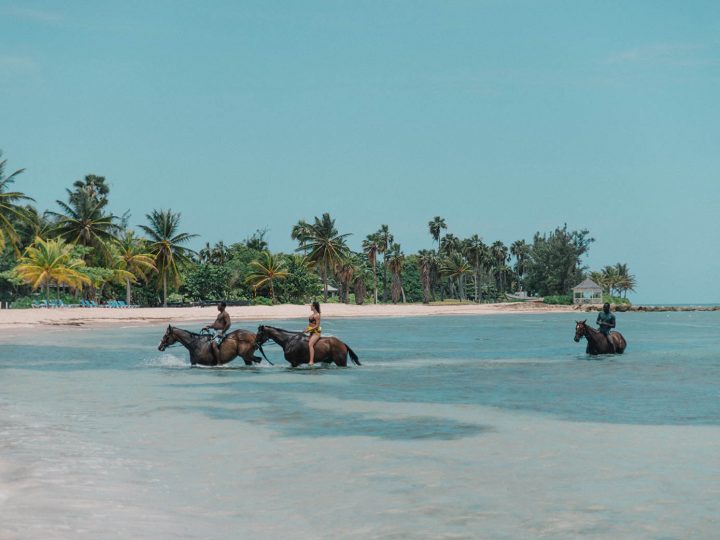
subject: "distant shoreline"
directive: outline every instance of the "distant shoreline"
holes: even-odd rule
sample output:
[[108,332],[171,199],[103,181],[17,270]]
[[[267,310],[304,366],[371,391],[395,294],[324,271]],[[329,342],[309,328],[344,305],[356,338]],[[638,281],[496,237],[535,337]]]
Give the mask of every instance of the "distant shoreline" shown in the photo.
[[[202,307],[148,308],[50,308],[8,309],[0,310],[0,329],[79,327],[85,328],[117,325],[136,326],[151,324],[186,324],[201,321],[208,323],[214,319],[217,312],[214,306]],[[377,304],[355,305],[328,303],[322,304],[323,316],[329,318],[370,318],[472,315],[570,313],[592,312],[601,308],[597,305],[587,306],[549,305],[531,302],[526,303],[514,302],[490,304]],[[254,321],[304,318],[308,316],[309,309],[306,305],[285,304],[273,306],[228,306],[228,312],[234,321],[250,320]],[[720,306],[621,306],[614,308],[617,312],[672,312],[695,311],[720,311]]]
[[[682,312],[705,311],[720,311],[720,305],[710,304],[708,305],[619,305],[613,306],[613,311],[622,312]],[[582,307],[582,311],[597,311],[601,309],[601,305],[594,305],[590,306],[586,305]]]
[[[0,310],[0,329],[51,327],[87,327],[112,325],[179,324],[201,321],[212,322],[217,314],[216,306],[201,307],[135,308],[37,308]],[[328,303],[322,305],[322,315],[327,318],[374,318],[461,315],[487,315],[511,313],[531,314],[539,313],[574,312],[573,306],[556,306],[533,303],[465,304],[424,305],[420,304],[377,304],[355,305]],[[228,306],[227,310],[234,321],[249,320],[268,320],[306,318],[310,311],[307,305],[284,304],[272,306]]]

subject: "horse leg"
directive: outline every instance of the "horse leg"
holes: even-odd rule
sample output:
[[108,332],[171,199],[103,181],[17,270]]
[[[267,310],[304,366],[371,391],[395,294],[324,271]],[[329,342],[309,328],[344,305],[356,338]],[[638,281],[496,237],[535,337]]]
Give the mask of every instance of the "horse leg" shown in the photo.
[[253,355],[253,351],[251,347],[247,346],[244,344],[239,343],[235,351],[235,355],[242,358],[246,366],[250,366],[254,363],[258,363],[262,360],[258,357]]
[[334,353],[334,361],[337,366],[342,367],[347,367],[347,350],[344,351],[340,350]]
[[612,334],[613,340],[612,338],[614,349],[615,354],[623,354],[626,344],[623,339],[618,333]]
[[608,348],[608,354],[615,354],[616,350],[612,334],[608,334],[604,337],[606,337]]

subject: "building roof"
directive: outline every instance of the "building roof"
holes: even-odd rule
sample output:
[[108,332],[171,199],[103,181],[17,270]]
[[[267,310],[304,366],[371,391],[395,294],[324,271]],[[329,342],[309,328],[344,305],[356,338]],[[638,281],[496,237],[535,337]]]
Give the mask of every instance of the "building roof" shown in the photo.
[[580,290],[602,290],[602,287],[597,284],[589,278],[587,278],[572,289],[573,291]]

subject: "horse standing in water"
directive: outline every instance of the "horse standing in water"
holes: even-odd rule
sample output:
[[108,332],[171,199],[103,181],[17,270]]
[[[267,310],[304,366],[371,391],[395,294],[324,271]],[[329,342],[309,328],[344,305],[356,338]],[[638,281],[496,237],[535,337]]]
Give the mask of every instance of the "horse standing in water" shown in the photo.
[[586,338],[588,342],[586,350],[586,353],[591,355],[608,354],[622,354],[627,347],[627,343],[624,337],[618,332],[611,332],[609,338],[612,342],[614,346],[614,351],[612,350],[607,338],[599,331],[586,324],[587,320],[582,321],[576,321],[576,330],[574,338],[574,342],[579,342],[582,337]]
[[[259,346],[272,339],[283,349],[285,358],[294,368],[309,361],[308,337],[301,332],[293,332],[269,326],[260,325],[255,339]],[[361,365],[355,352],[343,342],[334,337],[323,337],[314,345],[315,357],[316,362],[333,363],[341,367],[346,367],[348,354],[356,365]]]
[[174,327],[169,325],[157,349],[163,351],[170,345],[179,342],[189,351],[191,364],[197,364],[209,366],[223,365],[240,356],[248,366],[254,363],[260,363],[262,359],[253,353],[260,347],[256,344],[256,335],[252,332],[240,329],[227,334],[219,346],[219,361],[216,362],[211,349],[211,336],[207,334],[197,333]]

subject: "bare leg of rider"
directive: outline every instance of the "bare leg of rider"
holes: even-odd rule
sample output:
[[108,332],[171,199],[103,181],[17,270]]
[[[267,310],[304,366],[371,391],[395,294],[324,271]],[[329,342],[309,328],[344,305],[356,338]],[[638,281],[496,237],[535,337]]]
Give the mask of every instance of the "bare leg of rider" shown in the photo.
[[314,365],[314,345],[320,338],[319,334],[314,333],[310,336],[308,345],[309,351],[309,364],[310,366]]

